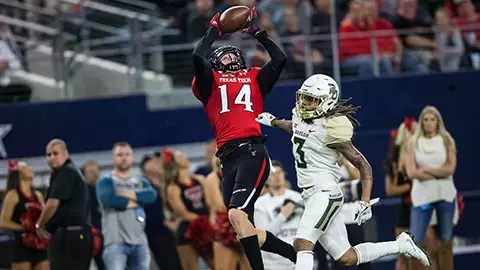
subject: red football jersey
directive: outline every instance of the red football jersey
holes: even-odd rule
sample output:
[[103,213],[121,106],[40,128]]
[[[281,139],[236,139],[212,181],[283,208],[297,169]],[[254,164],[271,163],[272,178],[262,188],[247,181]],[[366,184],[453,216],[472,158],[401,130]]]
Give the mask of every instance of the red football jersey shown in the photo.
[[[226,142],[235,139],[255,136],[259,136],[262,134],[260,125],[255,119],[259,114],[263,112],[264,104],[261,90],[257,82],[257,78],[260,68],[252,68],[233,73],[217,71],[213,71],[213,75],[214,79],[210,97],[204,107],[215,134],[218,149]],[[196,86],[196,78],[194,77],[192,84],[192,89],[196,98],[201,101],[200,93]]]

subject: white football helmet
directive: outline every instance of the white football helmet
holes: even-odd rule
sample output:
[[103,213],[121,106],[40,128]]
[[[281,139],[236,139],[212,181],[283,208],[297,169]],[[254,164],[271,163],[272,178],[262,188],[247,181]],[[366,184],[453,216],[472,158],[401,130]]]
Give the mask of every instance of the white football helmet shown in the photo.
[[[305,120],[320,117],[322,116],[332,109],[337,105],[339,98],[339,88],[334,79],[326,75],[320,74],[315,74],[305,80],[300,88],[296,93],[296,112],[299,117]],[[317,105],[312,108],[312,103]]]

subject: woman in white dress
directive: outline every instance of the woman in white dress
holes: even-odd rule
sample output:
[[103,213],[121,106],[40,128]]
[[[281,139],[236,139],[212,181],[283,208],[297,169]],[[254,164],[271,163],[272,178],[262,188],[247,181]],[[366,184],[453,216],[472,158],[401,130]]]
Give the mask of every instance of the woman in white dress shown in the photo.
[[410,230],[416,241],[420,243],[424,241],[434,208],[436,211],[438,222],[438,228],[437,232],[440,243],[438,253],[440,270],[448,270],[453,269],[453,236],[456,190],[453,180],[457,160],[456,155],[455,141],[446,129],[443,119],[439,111],[434,106],[426,106],[422,111],[419,117],[419,125],[411,139],[407,144],[406,151],[406,171],[409,178],[413,179],[411,195],[412,204]]

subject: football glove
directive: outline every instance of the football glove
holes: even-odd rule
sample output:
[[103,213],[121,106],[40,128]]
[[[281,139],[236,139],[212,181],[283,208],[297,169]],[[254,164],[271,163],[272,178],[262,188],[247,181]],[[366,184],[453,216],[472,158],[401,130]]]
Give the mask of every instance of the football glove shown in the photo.
[[256,9],[257,8],[253,7],[250,12],[250,16],[244,27],[245,27],[242,31],[243,33],[247,33],[255,37],[256,34],[261,31],[260,27],[260,23],[259,19],[257,15]]
[[368,202],[362,201],[358,201],[357,204],[357,210],[355,214],[355,220],[359,226],[363,223],[369,220],[372,216],[371,206],[378,202],[380,198],[376,198]]
[[262,112],[264,113],[259,114],[257,118],[255,118],[256,121],[261,124],[266,126],[273,127],[274,127],[272,123],[276,118],[275,116],[267,112]]
[[219,37],[223,37],[224,35],[221,31],[220,26],[219,28],[219,23],[220,13],[216,13],[212,18],[210,22],[209,26],[217,29],[219,33]]

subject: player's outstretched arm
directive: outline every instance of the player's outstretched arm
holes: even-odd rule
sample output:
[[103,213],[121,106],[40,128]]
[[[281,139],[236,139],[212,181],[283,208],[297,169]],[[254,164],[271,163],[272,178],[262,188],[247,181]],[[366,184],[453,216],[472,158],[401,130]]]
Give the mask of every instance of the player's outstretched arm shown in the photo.
[[339,143],[329,144],[328,147],[337,150],[360,171],[360,178],[362,186],[362,196],[361,200],[365,202],[370,202],[372,185],[373,180],[372,173],[372,169],[369,163],[366,159],[353,145],[350,140],[348,141]]
[[257,80],[262,91],[264,95],[268,94],[272,89],[279,77],[286,63],[287,59],[287,55],[273,40],[269,38],[266,32],[260,28],[260,22],[257,15],[256,9],[255,7],[251,9],[251,16],[246,28],[242,31],[248,33],[257,39],[267,51],[271,59],[261,70],[258,75]]
[[203,103],[207,103],[206,102],[210,96],[213,82],[213,74],[212,69],[206,57],[210,51],[211,47],[214,42],[218,37],[222,36],[221,32],[218,26],[219,14],[218,12],[211,20],[209,29],[207,30],[205,34],[195,47],[192,57],[193,57],[194,72],[195,76],[194,88],[199,91],[200,97]]
[[281,129],[291,134],[293,133],[292,126],[292,121],[290,120],[281,120],[275,119],[272,123],[273,126]]
[[267,112],[262,112],[264,113],[259,114],[257,118],[255,120],[259,123],[266,126],[279,128],[291,134],[292,134],[292,122],[288,120],[279,120],[273,115]]

